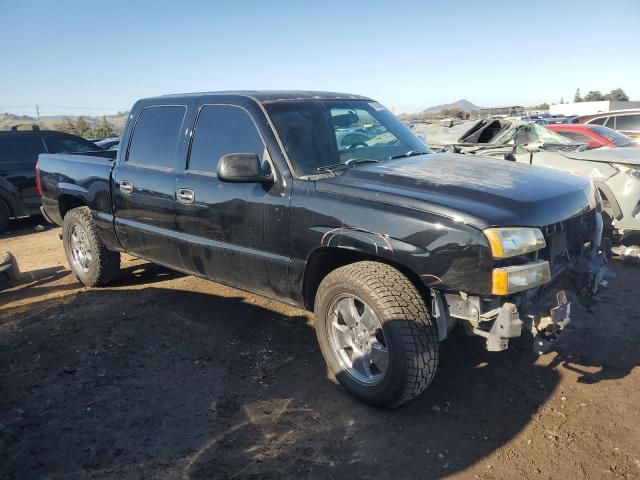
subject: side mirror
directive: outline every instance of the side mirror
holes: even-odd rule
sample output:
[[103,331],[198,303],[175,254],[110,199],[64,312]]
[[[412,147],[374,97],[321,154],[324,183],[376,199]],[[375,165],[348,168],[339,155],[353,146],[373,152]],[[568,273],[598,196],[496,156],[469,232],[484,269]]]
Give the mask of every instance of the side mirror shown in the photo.
[[544,143],[535,141],[522,145],[522,146],[525,150],[531,153],[535,152],[540,150]]
[[234,183],[257,183],[268,184],[274,181],[273,175],[270,171],[266,171],[262,167],[259,160],[258,155],[250,153],[231,153],[221,157],[218,163],[217,174],[219,180]]

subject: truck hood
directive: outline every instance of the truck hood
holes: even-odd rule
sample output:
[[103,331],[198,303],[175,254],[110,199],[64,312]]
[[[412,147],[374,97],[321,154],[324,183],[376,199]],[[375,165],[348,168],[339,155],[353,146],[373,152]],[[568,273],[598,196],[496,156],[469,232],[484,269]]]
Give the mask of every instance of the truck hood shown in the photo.
[[320,191],[346,195],[418,209],[464,222],[479,228],[494,226],[543,226],[559,222],[595,207],[595,200],[590,180],[555,170],[478,156],[443,153],[438,153],[361,165],[348,169],[338,176],[316,181],[316,188]]

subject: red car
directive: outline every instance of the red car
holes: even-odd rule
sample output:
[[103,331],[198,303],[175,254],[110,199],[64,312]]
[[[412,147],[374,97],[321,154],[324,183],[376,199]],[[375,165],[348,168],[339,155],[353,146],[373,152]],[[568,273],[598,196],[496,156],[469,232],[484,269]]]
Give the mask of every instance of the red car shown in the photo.
[[633,140],[625,135],[609,128],[604,126],[589,124],[553,124],[549,125],[545,125],[545,128],[552,130],[581,143],[586,143],[589,149],[598,148],[609,148],[630,146],[634,146]]

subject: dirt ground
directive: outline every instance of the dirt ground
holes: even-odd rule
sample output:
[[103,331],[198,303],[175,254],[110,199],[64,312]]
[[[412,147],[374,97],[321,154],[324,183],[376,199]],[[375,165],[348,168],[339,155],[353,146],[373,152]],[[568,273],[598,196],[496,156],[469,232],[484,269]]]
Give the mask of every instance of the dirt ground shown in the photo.
[[126,257],[120,277],[111,287],[91,290],[81,287],[69,272],[56,228],[34,234],[35,221],[24,221],[0,237],[0,249],[13,252],[23,273],[21,283],[0,293],[0,479],[269,478],[303,479],[558,478],[640,478],[640,296],[638,292],[639,266],[611,262],[617,275],[592,311],[574,308],[574,321],[554,352],[536,358],[525,339],[503,353],[484,352],[482,341],[457,332],[442,344],[440,367],[433,385],[418,399],[397,410],[377,410],[357,402],[329,379],[315,338],[311,314],[282,304]]

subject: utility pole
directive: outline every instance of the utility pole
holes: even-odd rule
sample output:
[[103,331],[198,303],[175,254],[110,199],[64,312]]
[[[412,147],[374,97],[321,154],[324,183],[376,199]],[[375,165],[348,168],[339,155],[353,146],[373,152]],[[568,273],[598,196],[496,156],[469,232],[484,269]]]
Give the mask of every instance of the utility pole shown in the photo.
[[37,116],[38,122],[38,126],[41,127],[41,123],[40,116],[39,107],[37,104],[35,105]]

